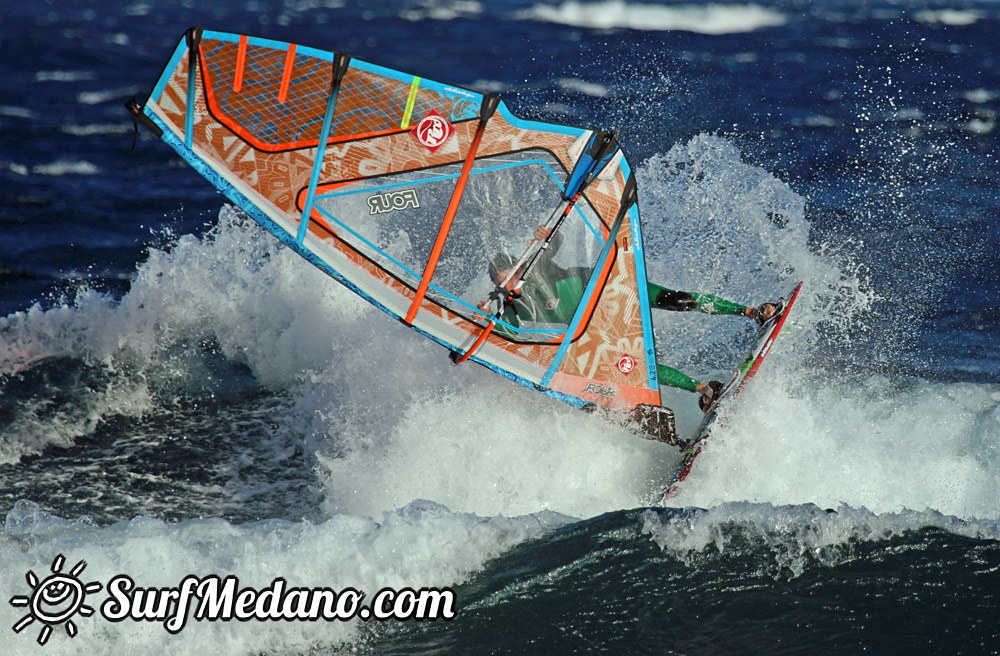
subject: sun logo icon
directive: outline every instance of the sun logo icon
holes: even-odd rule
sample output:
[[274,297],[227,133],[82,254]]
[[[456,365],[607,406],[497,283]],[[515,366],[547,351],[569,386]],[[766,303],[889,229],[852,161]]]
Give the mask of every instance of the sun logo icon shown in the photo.
[[67,575],[61,572],[65,560],[62,554],[58,554],[51,567],[53,574],[42,581],[30,570],[26,573],[26,581],[33,591],[30,596],[16,596],[11,598],[9,602],[14,607],[29,607],[29,613],[20,619],[12,628],[17,634],[36,620],[43,625],[38,637],[38,643],[44,645],[50,636],[54,627],[65,622],[66,632],[72,638],[77,634],[77,627],[71,618],[78,613],[84,616],[91,616],[95,609],[84,604],[87,594],[101,591],[102,583],[94,582],[83,584],[78,577],[86,567],[86,562],[81,560]]

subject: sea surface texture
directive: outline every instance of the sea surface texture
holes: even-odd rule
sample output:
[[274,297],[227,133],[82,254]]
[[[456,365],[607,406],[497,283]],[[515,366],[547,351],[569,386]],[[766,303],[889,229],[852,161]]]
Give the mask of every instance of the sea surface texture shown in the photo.
[[[942,654],[1000,654],[1000,137],[1000,2],[880,0],[670,2],[543,0],[211,0],[37,0],[5,3],[0,20],[0,515],[0,634],[3,654],[331,654]],[[664,447],[473,365],[452,366],[445,350],[385,316],[279,244],[145,129],[136,137],[123,103],[146,95],[189,26],[252,34],[324,49],[500,96],[522,117],[615,130],[637,173],[649,279],[664,285],[759,305],[806,283],[782,339],[743,395],[723,409],[722,421],[667,508],[657,502],[675,456]],[[450,620],[197,620],[172,633],[151,604],[142,619],[107,620],[110,580],[122,574],[144,589],[176,589],[186,577],[238,577],[240,587],[354,588],[370,598],[384,588],[454,590],[456,615]],[[702,380],[727,377],[750,344],[754,324],[740,318],[657,312],[658,360]],[[699,415],[693,394],[664,391],[682,430],[693,430]],[[88,585],[61,602],[35,594],[58,575]]]

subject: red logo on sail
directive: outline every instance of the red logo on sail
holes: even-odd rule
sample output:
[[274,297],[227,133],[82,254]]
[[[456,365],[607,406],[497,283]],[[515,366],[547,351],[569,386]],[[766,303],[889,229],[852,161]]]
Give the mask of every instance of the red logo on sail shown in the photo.
[[633,371],[637,364],[636,360],[631,355],[625,354],[618,362],[616,366],[618,370],[627,375]]
[[442,116],[436,111],[432,109],[411,131],[413,137],[433,153],[446,143],[455,132],[455,128]]

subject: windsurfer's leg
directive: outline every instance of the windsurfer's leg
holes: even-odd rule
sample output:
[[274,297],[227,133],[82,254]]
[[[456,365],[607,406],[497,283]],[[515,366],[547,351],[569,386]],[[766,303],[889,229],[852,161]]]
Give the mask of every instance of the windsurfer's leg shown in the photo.
[[717,381],[706,383],[700,382],[673,368],[657,363],[657,373],[660,384],[694,392],[699,394],[699,407],[706,412],[722,390],[722,384]]
[[681,292],[665,288],[650,282],[647,285],[649,297],[653,307],[671,311],[689,311],[697,309],[697,301],[693,295],[686,292]]
[[694,293],[693,295],[697,301],[698,305],[697,309],[702,312],[708,314],[736,315],[741,316],[749,316],[748,311],[753,312],[752,308],[715,296],[708,294],[702,294]]
[[691,311],[695,310],[710,314],[740,315],[741,316],[754,317],[754,309],[712,295],[671,290],[652,283],[647,283],[648,291],[653,307],[673,311]]
[[657,366],[657,373],[660,384],[681,389],[692,392],[699,392],[699,387],[705,384],[696,380],[677,370],[658,363]]

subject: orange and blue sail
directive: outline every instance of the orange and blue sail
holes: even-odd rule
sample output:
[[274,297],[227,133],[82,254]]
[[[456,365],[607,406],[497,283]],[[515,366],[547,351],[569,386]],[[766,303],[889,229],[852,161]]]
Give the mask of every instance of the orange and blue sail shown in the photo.
[[[192,29],[181,39],[145,105],[132,110],[229,199],[293,250],[380,309],[452,351],[533,389],[582,407],[601,406],[621,411],[660,404],[635,177],[614,136],[598,130],[519,118],[499,98],[308,46],[219,31]],[[521,255],[540,225],[558,231],[558,248],[546,254],[560,268],[581,275],[582,295],[574,306],[544,318],[507,323],[482,306],[497,286],[488,274],[490,259],[500,251]],[[503,330],[491,330],[491,323],[503,323]]]

